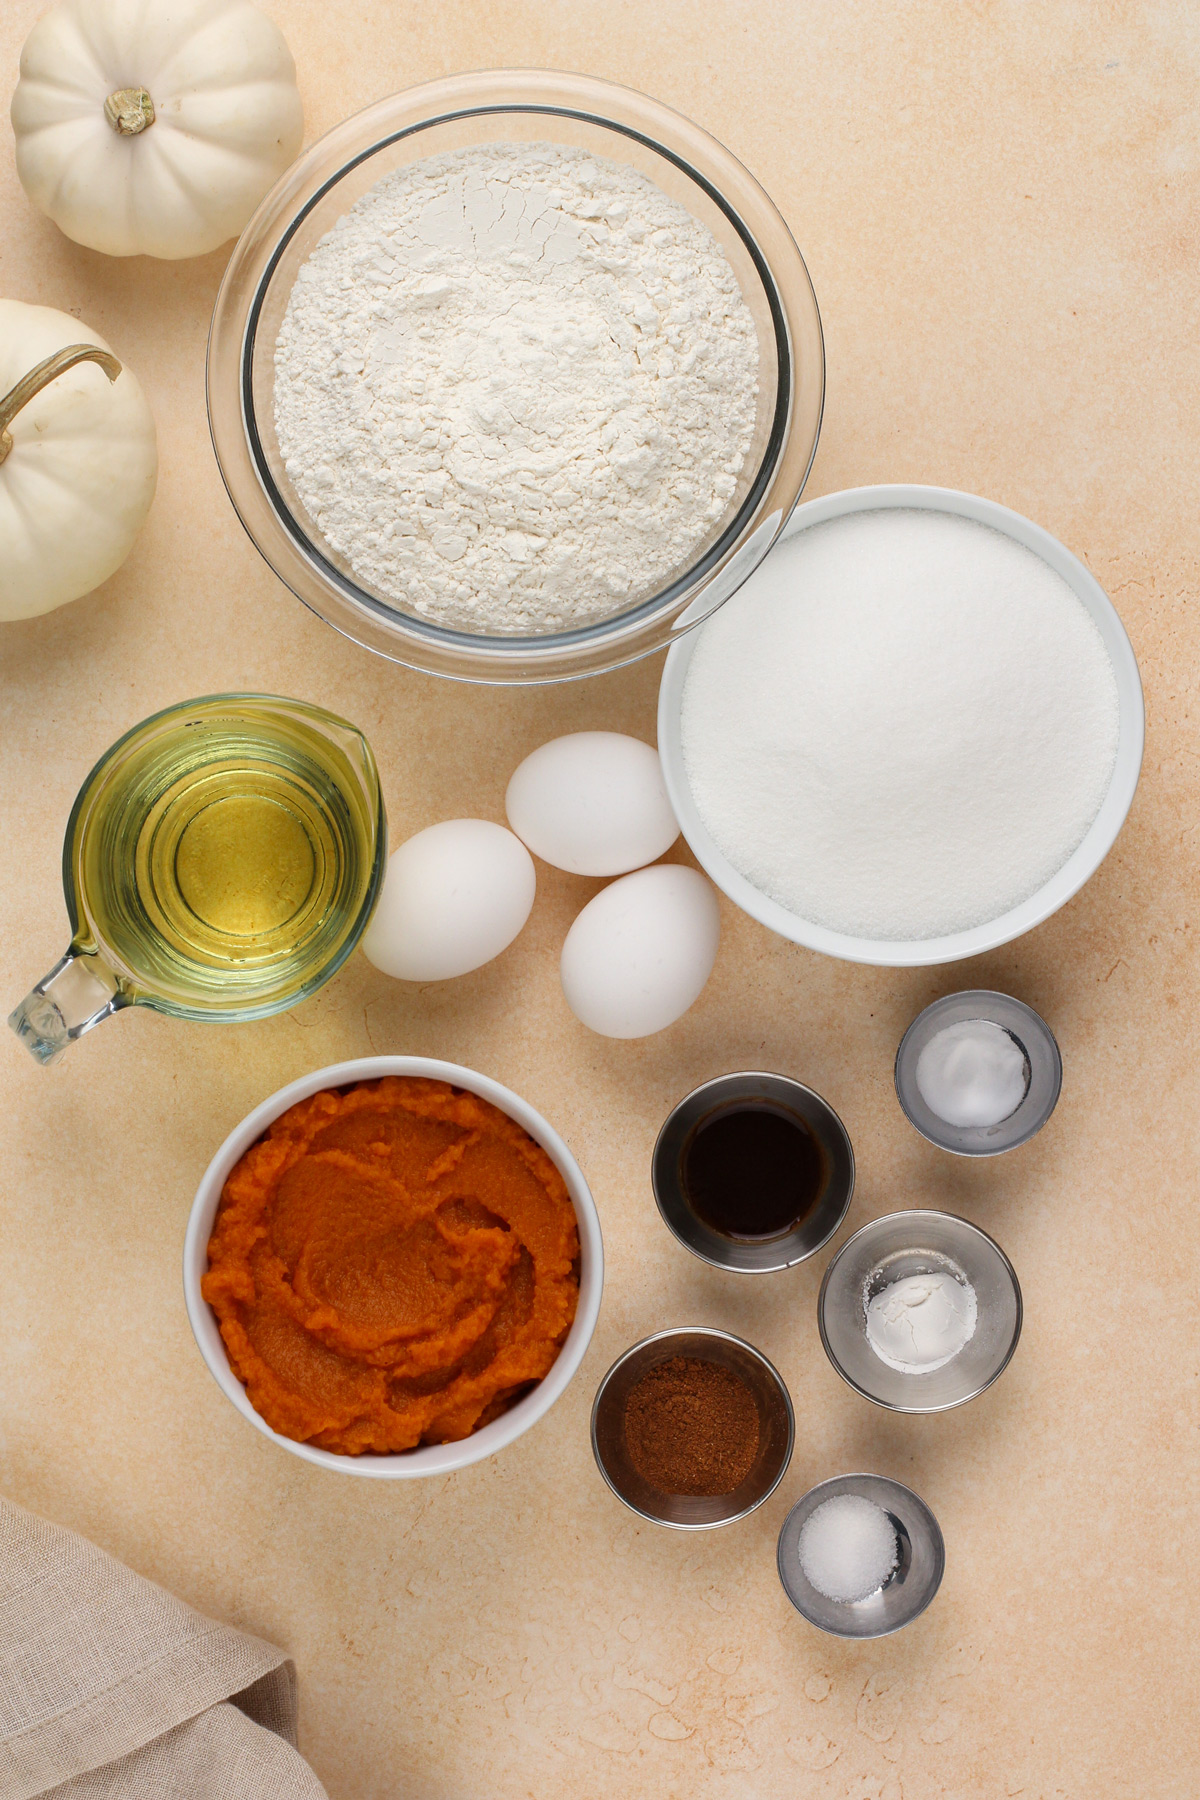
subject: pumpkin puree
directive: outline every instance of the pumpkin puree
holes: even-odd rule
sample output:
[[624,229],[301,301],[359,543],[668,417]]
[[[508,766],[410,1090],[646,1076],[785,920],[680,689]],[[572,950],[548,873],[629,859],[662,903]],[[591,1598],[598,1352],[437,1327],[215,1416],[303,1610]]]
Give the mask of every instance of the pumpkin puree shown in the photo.
[[384,1453],[464,1438],[501,1413],[551,1369],[574,1317],[578,1298],[579,1231],[564,1180],[550,1158],[519,1125],[483,1099],[439,1081],[391,1076],[340,1091],[325,1090],[287,1110],[233,1168],[221,1195],[201,1291],[216,1314],[230,1361],[256,1410],[276,1432],[342,1454]]

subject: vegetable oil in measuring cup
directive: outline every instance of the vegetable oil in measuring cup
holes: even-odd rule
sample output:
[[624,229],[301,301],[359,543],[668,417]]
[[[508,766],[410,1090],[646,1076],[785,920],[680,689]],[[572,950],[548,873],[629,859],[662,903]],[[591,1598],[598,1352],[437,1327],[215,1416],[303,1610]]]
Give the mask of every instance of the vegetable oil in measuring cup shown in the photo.
[[[23,1004],[44,1000],[63,1015],[65,1038],[45,1054],[33,1039],[55,1036],[55,1019],[16,1012],[10,1021],[41,1060],[49,1060],[74,1037],[120,1006],[140,1003],[187,1017],[248,1019],[288,1008],[328,978],[356,945],[377,898],[386,859],[386,825],[374,759],[362,734],[333,715],[302,703],[257,696],[224,696],[175,707],[146,721],[113,746],[85,782],[73,808],[64,845],[64,887],[74,935],[68,955]],[[80,1011],[73,994],[89,979],[107,990],[106,1004],[73,1024],[67,1014]]]

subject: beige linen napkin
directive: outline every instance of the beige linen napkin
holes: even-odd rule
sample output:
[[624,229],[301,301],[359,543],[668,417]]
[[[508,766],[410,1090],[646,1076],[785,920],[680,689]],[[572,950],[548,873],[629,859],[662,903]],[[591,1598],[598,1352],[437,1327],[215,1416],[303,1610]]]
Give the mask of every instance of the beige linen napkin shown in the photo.
[[295,1748],[296,1684],[293,1665],[272,1645],[206,1618],[79,1536],[0,1498],[0,1800],[52,1795],[54,1800],[313,1800],[327,1800],[326,1791]]

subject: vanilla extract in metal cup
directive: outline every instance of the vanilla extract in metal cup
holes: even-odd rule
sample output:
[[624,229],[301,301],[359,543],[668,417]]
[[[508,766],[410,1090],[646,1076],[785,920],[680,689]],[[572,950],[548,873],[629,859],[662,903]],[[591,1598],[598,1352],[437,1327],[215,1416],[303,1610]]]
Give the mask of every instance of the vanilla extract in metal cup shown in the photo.
[[65,955],[9,1016],[9,1023],[39,1063],[53,1062],[70,1043],[118,1010],[136,1004],[187,1019],[237,1021],[260,1018],[296,1005],[327,980],[353,951],[375,907],[386,862],[386,819],[374,756],[357,728],[319,707],[267,695],[224,695],[182,703],[141,722],[109,749],[84,781],[67,823],[63,859],[64,893],[73,937]]
[[716,1078],[693,1091],[673,1109],[660,1132],[652,1158],[652,1185],[661,1216],[671,1231],[689,1250],[714,1266],[738,1272],[765,1272],[789,1267],[813,1255],[835,1234],[847,1212],[854,1188],[854,1151],[840,1118],[820,1095],[791,1078],[765,1072],[740,1072]]

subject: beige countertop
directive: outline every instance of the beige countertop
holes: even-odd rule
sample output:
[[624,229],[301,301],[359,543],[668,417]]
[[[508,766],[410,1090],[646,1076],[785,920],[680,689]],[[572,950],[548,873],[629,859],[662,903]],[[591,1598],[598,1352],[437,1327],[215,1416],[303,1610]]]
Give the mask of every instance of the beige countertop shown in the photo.
[[[296,55],[310,139],[386,92],[455,70],[510,63],[580,69],[646,89],[698,119],[750,165],[785,213],[809,262],[828,337],[828,407],[810,492],[905,479],[976,490],[1035,517],[1085,559],[1117,603],[1140,657],[1149,714],[1143,783],[1116,849],[1080,896],[1036,932],[996,954],[943,970],[890,972],[817,959],[727,908],[715,978],[680,1025],[640,1044],[599,1040],[570,1017],[556,981],[557,946],[594,883],[541,869],[534,917],[510,953],[472,977],[423,989],[390,982],[358,958],[298,1013],[224,1030],[126,1013],[42,1073],[4,1033],[0,1213],[0,1488],[83,1532],[202,1608],[286,1646],[300,1669],[303,1745],[336,1800],[552,1800],[998,1800],[1189,1800],[1195,1792],[1197,1401],[1197,854],[1200,849],[1196,295],[1200,48],[1194,9],[949,0],[693,4],[685,0],[448,0],[430,9],[372,0],[270,0]],[[256,1435],[220,1395],[195,1350],[183,1308],[179,1251],[195,1182],[224,1133],[276,1086],[324,1063],[386,1049],[471,1063],[516,1088],[563,1131],[594,1186],[609,1255],[604,1307],[584,1369],[549,1417],[514,1447],[456,1477],[410,1484],[359,1483],[309,1468]],[[501,816],[505,778],[524,752],[562,730],[605,726],[652,737],[659,661],[560,690],[477,690],[408,674],[344,642],[289,598],[241,532],[217,476],[204,417],[204,336],[225,253],[182,264],[110,261],[71,244],[26,204],[0,127],[0,294],[78,312],[141,377],[158,420],[162,466],[157,503],[127,566],[96,595],[39,621],[1,628],[2,990],[14,1003],[66,946],[58,860],[68,805],[91,762],[126,726],[173,700],[232,687],[274,690],[322,702],[359,722],[378,751],[395,841],[447,815]],[[824,1261],[754,1282],[710,1272],[665,1235],[648,1192],[648,1152],[667,1107],[699,1079],[747,1064],[793,1073],[826,1094],[848,1124],[860,1165],[850,1226],[903,1204],[949,1207],[994,1231],[1019,1270],[1028,1311],[1020,1351],[996,1389],[946,1418],[892,1418],[845,1389],[821,1352],[813,1308]],[[605,1489],[591,1461],[586,1422],[596,1380],[628,1342],[667,1321],[710,1321],[747,1335],[779,1365],[797,1404],[797,1452],[780,1491],[747,1522],[700,1537],[642,1527]],[[909,1018],[937,994],[979,984],[1011,990],[1044,1012],[1062,1043],[1066,1084],[1052,1124],[1026,1149],[976,1166],[937,1153],[908,1128],[891,1092],[891,1058]],[[782,1515],[811,1482],[855,1467],[898,1476],[930,1500],[947,1537],[947,1576],[932,1610],[900,1636],[856,1649],[818,1635],[787,1604],[773,1562]],[[7,94],[41,0],[9,0],[0,19],[0,90]]]

